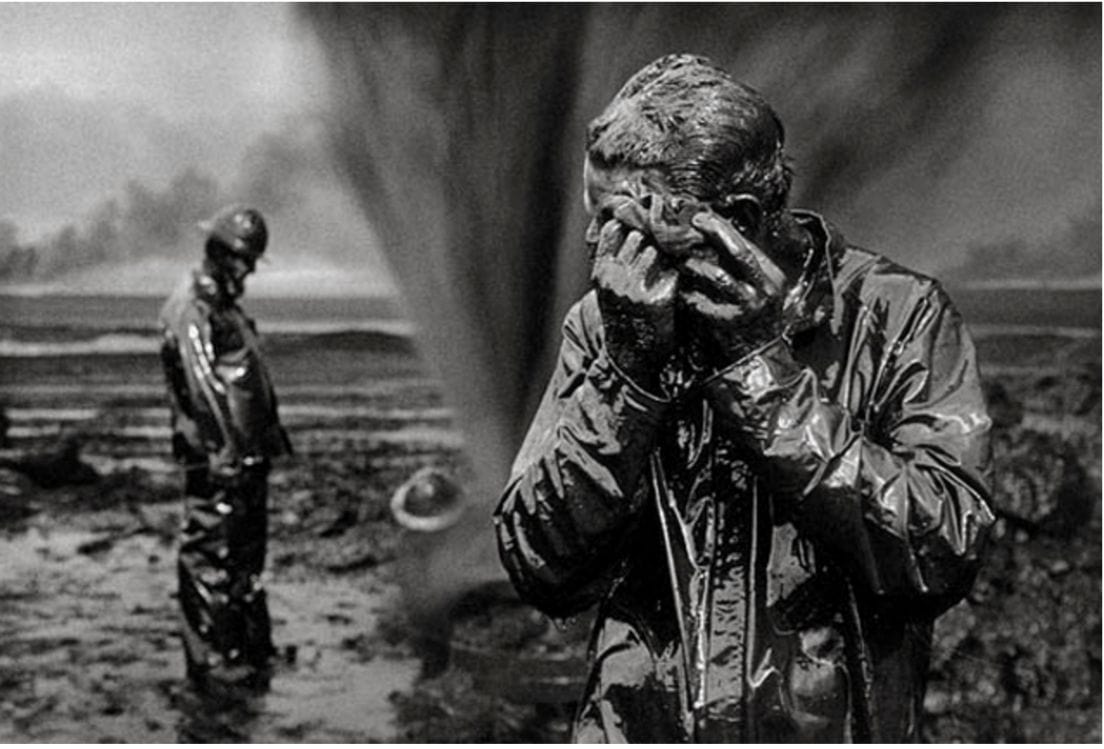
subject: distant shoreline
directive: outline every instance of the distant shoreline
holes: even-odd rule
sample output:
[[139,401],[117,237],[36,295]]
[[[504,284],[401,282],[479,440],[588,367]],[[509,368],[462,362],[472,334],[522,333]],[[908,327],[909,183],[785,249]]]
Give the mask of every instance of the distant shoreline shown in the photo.
[[1045,279],[1013,279],[958,282],[946,281],[945,285],[948,289],[970,291],[1012,291],[1035,290],[1068,291],[1096,291],[1100,293],[1104,288],[1101,276],[1078,279],[1049,280]]
[[[51,297],[70,299],[117,299],[164,300],[169,293],[132,293],[112,294],[70,290],[35,286],[0,286],[0,297],[23,298],[32,298],[37,299]],[[246,297],[250,300],[281,301],[292,300],[297,301],[320,300],[369,300],[384,303],[401,304],[401,296],[397,294],[371,294],[329,293],[310,295],[297,294],[281,295],[250,291]]]
[[[11,295],[0,292],[0,356],[94,355],[107,353],[126,354],[156,349],[157,318],[164,297],[148,295]],[[1029,337],[1048,336],[1085,339],[1100,337],[1102,298],[1100,289],[1091,286],[1055,288],[1038,283],[1013,288],[999,287],[990,284],[967,287],[947,286],[948,294],[976,337],[1013,336]],[[411,341],[417,332],[408,310],[398,298],[387,296],[338,297],[248,297],[243,301],[245,312],[256,319],[261,334],[271,339],[291,342],[297,338],[331,338],[330,345],[375,348],[390,341]]]

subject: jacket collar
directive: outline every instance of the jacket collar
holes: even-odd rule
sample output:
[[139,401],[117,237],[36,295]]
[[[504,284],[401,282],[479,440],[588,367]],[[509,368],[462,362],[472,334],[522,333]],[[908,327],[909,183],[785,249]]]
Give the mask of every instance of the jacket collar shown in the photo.
[[790,213],[800,226],[808,231],[813,236],[813,246],[807,258],[799,280],[788,294],[783,309],[785,324],[785,336],[789,338],[820,326],[830,318],[834,305],[834,280],[838,275],[839,266],[846,243],[840,231],[817,213],[805,210],[794,210]]
[[218,279],[201,267],[192,271],[193,287],[196,297],[217,308],[226,308],[235,305],[235,299]]

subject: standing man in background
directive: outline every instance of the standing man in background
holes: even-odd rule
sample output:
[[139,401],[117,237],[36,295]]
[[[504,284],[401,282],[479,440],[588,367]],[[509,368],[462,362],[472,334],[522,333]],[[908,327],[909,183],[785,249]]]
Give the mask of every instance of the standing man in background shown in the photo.
[[231,204],[200,225],[207,238],[202,266],[188,274],[161,310],[162,356],[172,413],[173,458],[184,468],[186,504],[178,561],[179,596],[184,622],[183,634],[188,676],[199,686],[266,687],[271,659],[275,655],[265,593],[260,578],[264,567],[267,533],[267,481],[272,458],[292,453],[290,443],[278,419],[276,397],[259,349],[255,326],[238,305],[246,280],[266,248],[268,232],[263,217],[255,210]]

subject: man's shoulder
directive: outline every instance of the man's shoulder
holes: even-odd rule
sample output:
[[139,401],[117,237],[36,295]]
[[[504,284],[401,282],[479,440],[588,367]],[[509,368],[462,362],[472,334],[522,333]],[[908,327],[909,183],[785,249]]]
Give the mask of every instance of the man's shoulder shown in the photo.
[[848,299],[868,305],[877,302],[894,305],[909,305],[922,298],[937,298],[941,302],[949,302],[940,282],[931,276],[907,267],[880,254],[857,246],[847,245],[839,254],[835,276],[837,293]]
[[193,274],[189,272],[183,276],[163,304],[159,315],[159,319],[163,327],[173,328],[188,323],[200,321],[210,316],[210,306],[198,293],[196,289]]
[[835,225],[814,211],[796,209],[792,212],[799,222],[815,234],[820,234],[828,249],[832,290],[838,302],[874,306],[882,308],[907,307],[926,297],[937,297],[938,304],[950,303],[937,280],[931,277],[900,264],[881,254],[850,243]]
[[592,288],[572,305],[565,316],[562,328],[564,335],[587,347],[600,344],[603,333],[602,328],[602,319],[597,297],[597,292]]

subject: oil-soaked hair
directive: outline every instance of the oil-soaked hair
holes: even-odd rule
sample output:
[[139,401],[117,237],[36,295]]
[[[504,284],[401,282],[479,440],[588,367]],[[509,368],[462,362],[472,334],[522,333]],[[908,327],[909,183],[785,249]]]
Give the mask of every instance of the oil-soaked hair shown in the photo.
[[758,197],[768,218],[776,215],[785,207],[793,175],[783,150],[784,130],[779,118],[759,93],[737,81],[705,57],[680,54],[661,57],[633,74],[602,113],[589,124],[587,132],[587,155],[597,167],[654,168],[664,177],[671,189],[712,204],[723,213],[727,197],[747,192]]

